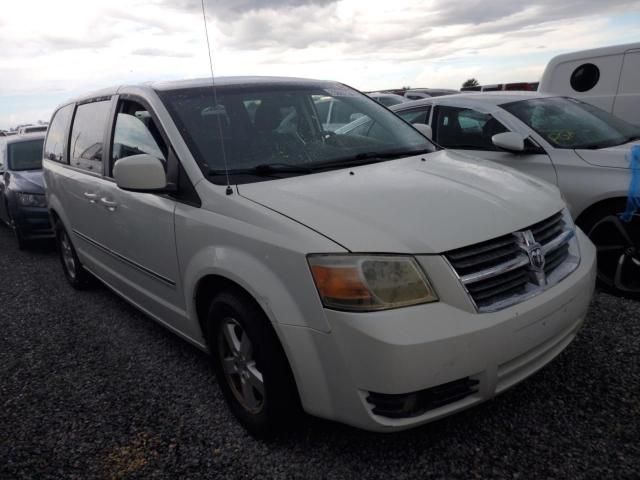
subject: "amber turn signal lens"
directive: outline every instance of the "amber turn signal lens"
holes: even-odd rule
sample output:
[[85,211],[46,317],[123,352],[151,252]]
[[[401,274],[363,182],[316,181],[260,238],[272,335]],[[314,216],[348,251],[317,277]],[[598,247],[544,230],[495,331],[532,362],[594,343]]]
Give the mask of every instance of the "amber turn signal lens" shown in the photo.
[[353,267],[329,267],[321,265],[313,265],[311,268],[319,293],[323,298],[334,299],[340,299],[347,302],[356,302],[371,301],[371,296],[368,290],[361,280],[358,269]]

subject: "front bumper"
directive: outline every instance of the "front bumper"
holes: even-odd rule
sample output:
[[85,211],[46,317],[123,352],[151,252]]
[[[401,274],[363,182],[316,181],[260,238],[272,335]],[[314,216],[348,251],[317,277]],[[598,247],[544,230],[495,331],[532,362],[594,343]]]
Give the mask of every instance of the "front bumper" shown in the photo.
[[53,238],[55,234],[52,227],[47,207],[28,207],[13,205],[12,217],[14,221],[14,225],[24,239],[40,239]]
[[[325,314],[331,327],[329,334],[298,327],[280,326],[305,409],[310,413],[374,431],[391,431],[409,428],[437,419],[489,399],[532,374],[557,356],[574,338],[586,315],[595,283],[595,249],[582,232],[577,232],[581,253],[581,263],[575,271],[555,286],[535,297],[498,312],[481,314],[470,311],[462,303],[462,297],[430,304],[388,311],[363,314],[326,310]],[[394,418],[374,413],[371,392],[383,397],[422,391],[461,380],[469,380],[473,391],[459,399],[412,416]]]

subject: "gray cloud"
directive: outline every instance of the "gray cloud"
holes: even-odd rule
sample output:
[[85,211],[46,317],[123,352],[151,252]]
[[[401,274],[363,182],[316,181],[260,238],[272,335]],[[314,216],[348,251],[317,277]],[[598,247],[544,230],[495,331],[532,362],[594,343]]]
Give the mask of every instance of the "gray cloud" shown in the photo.
[[[214,16],[223,20],[237,19],[248,13],[257,11],[270,10],[283,10],[303,6],[324,6],[335,3],[339,0],[231,0],[229,1],[205,0],[206,13],[210,16]],[[192,11],[201,11],[202,5],[200,0],[158,0],[170,7],[186,9]]]
[[[275,0],[260,3],[261,9],[247,8],[257,4],[257,0],[245,0],[230,8],[239,15],[217,25],[225,36],[217,41],[227,47],[239,50],[261,50],[275,54],[315,47],[331,46],[334,53],[338,50],[341,59],[374,57],[378,59],[392,59],[400,61],[417,61],[455,54],[460,45],[451,45],[460,38],[459,33],[434,35],[437,28],[458,25],[465,25],[464,37],[469,39],[471,48],[475,37],[491,35],[498,37],[494,40],[484,40],[482,48],[499,46],[505,37],[534,38],[558,27],[553,22],[565,21],[569,22],[600,13],[610,15],[615,11],[638,10],[638,0],[616,0],[612,2],[597,0],[541,0],[525,3],[508,0],[470,0],[463,2],[440,0],[434,4],[425,4],[423,8],[414,8],[409,15],[389,18],[374,24],[359,19],[347,20],[338,16],[335,3],[330,1],[311,2],[291,0]],[[185,0],[189,3],[200,3],[195,0]]]

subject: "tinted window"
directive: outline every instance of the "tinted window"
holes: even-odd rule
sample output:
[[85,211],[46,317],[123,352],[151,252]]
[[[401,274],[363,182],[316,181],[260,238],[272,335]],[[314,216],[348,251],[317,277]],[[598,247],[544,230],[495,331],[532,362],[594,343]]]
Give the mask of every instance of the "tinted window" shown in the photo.
[[29,133],[44,132],[47,130],[47,126],[39,126],[35,127],[28,127],[24,128],[24,133]]
[[420,109],[405,110],[401,112],[397,112],[397,114],[406,121],[410,123],[423,123],[427,124],[428,122],[431,109],[431,105]]
[[44,149],[44,157],[50,160],[61,162],[66,162],[63,156],[64,154],[64,146],[66,135],[66,131],[73,109],[73,105],[67,105],[56,112],[49,128]]
[[318,96],[314,96],[314,101],[316,110],[321,123],[325,125],[328,120],[329,109],[330,103],[330,99],[324,97]]
[[333,106],[331,114],[330,124],[336,126],[341,125],[345,125],[350,122],[356,119],[362,115],[354,105],[342,100],[338,99],[334,99]]
[[598,83],[600,75],[599,69],[595,64],[587,63],[576,68],[572,74],[570,80],[571,87],[578,92],[585,92],[592,89]]
[[161,136],[149,112],[142,106],[134,102],[122,102],[119,109],[120,111],[117,115],[113,141],[112,156],[113,163],[117,162],[119,159],[134,155],[143,154],[148,154],[166,162],[166,148]]
[[72,166],[96,173],[102,173],[102,161],[104,130],[107,123],[111,101],[102,101],[78,105],[74,119],[70,144],[71,151],[70,156]]
[[9,169],[14,171],[33,170],[38,170],[42,168],[42,159],[44,139],[27,141],[15,143],[8,145],[8,165]]
[[491,115],[468,109],[454,107],[440,106],[437,108],[436,133],[436,142],[446,148],[481,150],[497,150],[492,141],[493,135],[509,131],[502,124]]

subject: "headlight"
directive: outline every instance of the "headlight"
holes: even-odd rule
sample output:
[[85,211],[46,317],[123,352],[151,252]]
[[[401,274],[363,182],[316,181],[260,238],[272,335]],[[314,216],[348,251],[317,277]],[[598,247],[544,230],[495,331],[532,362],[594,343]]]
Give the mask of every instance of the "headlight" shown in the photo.
[[46,203],[45,196],[41,194],[35,194],[17,193],[18,201],[20,205],[28,207],[46,207]]
[[372,311],[389,309],[437,301],[438,297],[415,259],[410,256],[366,255],[309,255],[308,260],[314,281],[325,307],[341,310],[358,311]]

